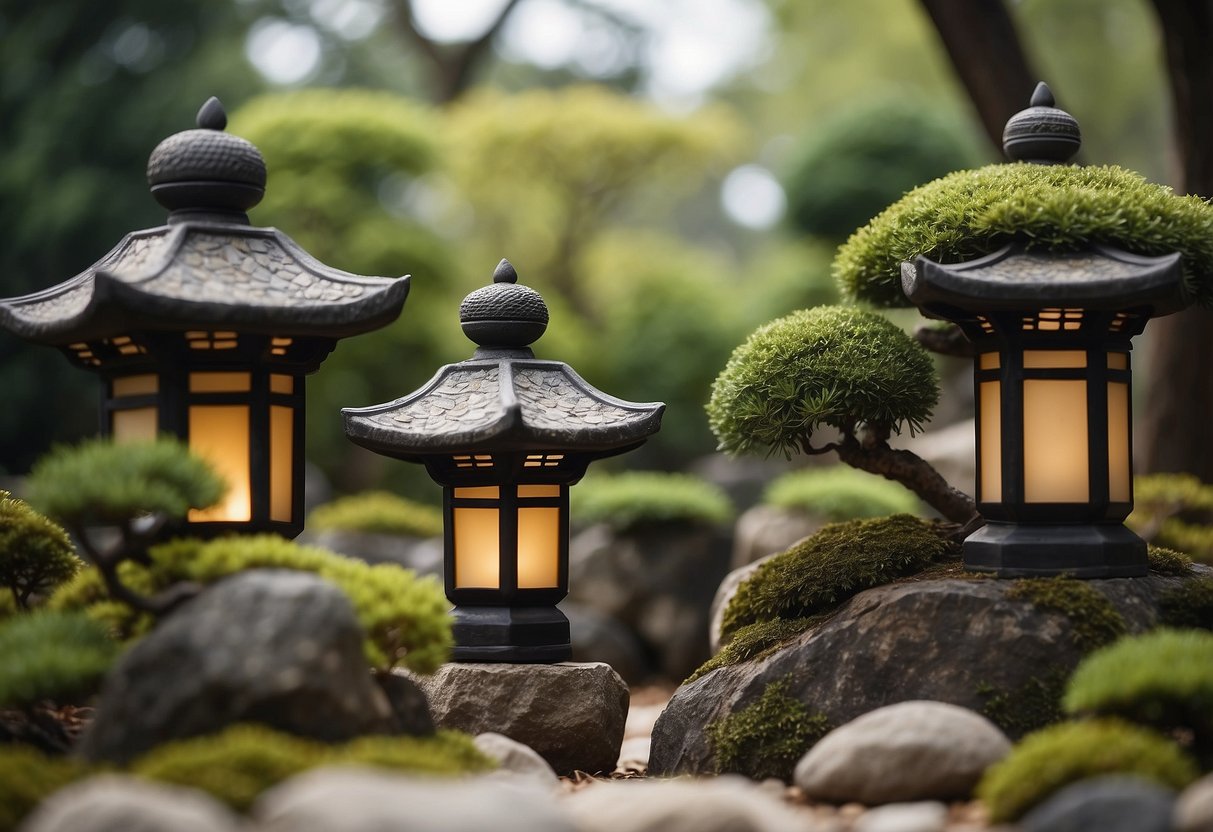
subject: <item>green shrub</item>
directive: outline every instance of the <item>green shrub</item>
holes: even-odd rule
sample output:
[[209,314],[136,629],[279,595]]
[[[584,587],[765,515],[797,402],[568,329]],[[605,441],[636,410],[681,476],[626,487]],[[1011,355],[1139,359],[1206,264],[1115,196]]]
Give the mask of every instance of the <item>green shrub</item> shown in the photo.
[[402,498],[387,492],[371,491],[338,499],[314,509],[307,518],[307,528],[316,531],[339,530],[416,537],[433,537],[443,534],[443,517],[440,509]]
[[788,694],[786,680],[780,680],[769,685],[755,702],[710,724],[707,729],[709,742],[715,754],[716,773],[740,773],[756,780],[776,777],[788,782],[799,759],[832,728],[828,719],[820,714],[811,714],[805,705]]
[[49,757],[30,747],[21,745],[1,745],[0,750],[0,832],[14,832],[23,818],[27,815],[44,799],[63,787],[88,773],[84,765],[70,758]]
[[940,561],[958,556],[958,547],[935,532],[932,524],[909,515],[895,515],[887,518],[860,520],[828,525],[813,536],[765,562],[740,587],[723,614],[722,634],[727,636],[750,624],[778,619],[796,619],[826,612],[862,591],[920,571]]
[[809,135],[783,182],[788,196],[788,217],[792,225],[805,233],[841,242],[860,226],[912,188],[959,169],[981,163],[972,134],[958,118],[941,114],[938,108],[912,98],[881,96],[840,112]]
[[1086,722],[1061,724],[1030,735],[1018,744],[1007,757],[987,770],[977,789],[977,795],[986,805],[994,823],[1012,822],[1068,784],[1092,777],[1108,774],[1130,774],[1150,780],[1171,789],[1180,790],[1198,776],[1197,765],[1176,744],[1152,731],[1115,720],[1097,720]]
[[[151,565],[146,567],[132,563],[123,563],[120,575],[128,586],[150,593],[186,580],[209,584],[231,574],[254,568],[294,569],[311,572],[334,583],[346,593],[354,607],[366,636],[364,648],[369,664],[384,670],[399,663],[419,673],[431,673],[448,658],[452,642],[447,602],[440,586],[432,577],[418,578],[414,573],[391,564],[370,565],[316,548],[302,546],[270,534],[245,537],[229,537],[208,541],[183,539],[156,546],[150,550]],[[88,569],[58,591],[49,602],[54,609],[87,609],[91,615],[113,626],[124,638],[143,633],[150,623],[149,618],[109,599],[97,571]]]
[[1213,560],[1213,526],[1208,522],[1213,514],[1213,486],[1202,483],[1199,479],[1189,474],[1169,473],[1139,476],[1134,479],[1134,510],[1125,523],[1149,542],[1186,552],[1204,561]]
[[809,512],[832,521],[915,513],[922,508],[914,494],[896,482],[846,466],[837,465],[824,468],[809,468],[784,474],[771,482],[765,492],[763,502],[782,508]]
[[722,489],[691,475],[656,472],[626,472],[620,474],[589,477],[570,491],[572,519],[579,524],[605,523],[621,531],[648,524],[680,522],[716,525],[725,523],[732,517],[733,509]]
[[243,724],[230,727],[218,734],[163,744],[132,763],[131,771],[149,779],[199,788],[238,810],[246,811],[263,791],[305,770],[324,765],[357,764],[425,774],[458,774],[490,770],[495,764],[476,749],[469,736],[453,731],[439,731],[431,737],[362,737],[346,744],[330,745],[272,730],[261,725]]
[[1088,583],[1068,576],[1015,580],[1007,593],[1007,599],[1026,600],[1038,608],[1062,613],[1069,619],[1071,626],[1071,638],[1076,647],[1086,653],[1113,642],[1126,632],[1126,625],[1123,617],[1105,596]]
[[859,423],[899,431],[904,424],[916,432],[929,418],[939,394],[936,370],[927,352],[891,322],[875,313],[852,308],[821,307],[798,311],[760,327],[736,349],[714,383],[707,409],[710,425],[723,450],[733,453],[753,452],[762,448],[789,456],[805,450],[815,431],[824,426],[850,434]]
[[1213,577],[1202,577],[1186,581],[1179,586],[1160,595],[1159,600],[1160,621],[1162,625],[1175,628],[1200,628],[1213,631]]
[[698,668],[683,683],[689,684],[716,669],[737,664],[764,656],[782,644],[801,634],[820,619],[814,617],[801,619],[764,621],[748,625],[737,630],[719,652]]
[[141,515],[150,514],[183,519],[191,508],[205,508],[218,502],[226,490],[224,482],[208,463],[193,454],[179,441],[164,436],[153,442],[117,444],[107,439],[93,439],[74,446],[57,446],[36,462],[29,480],[30,502],[73,529],[94,526],[120,526]]
[[11,617],[0,625],[0,707],[25,707],[46,699],[64,704],[95,691],[106,672],[118,655],[119,648],[102,625],[82,613],[39,610],[29,614]]
[[1161,630],[1125,638],[1092,654],[1079,665],[1070,679],[1063,703],[1066,711],[1072,714],[1117,716],[1167,731],[1180,730],[1191,733],[1194,749],[1206,760],[1213,751],[1213,633],[1200,630]]
[[948,175],[912,191],[860,229],[840,248],[833,268],[845,295],[857,301],[883,306],[909,306],[900,282],[900,264],[921,254],[940,262],[959,262],[990,253],[1017,238],[1038,249],[1065,250],[1092,243],[1110,244],[1145,256],[1181,252],[1185,280],[1196,301],[1208,305],[1213,299],[1213,208],[1198,196],[1177,196],[1167,187],[1150,183],[1135,173],[1111,166],[1043,165],[1016,163],[992,165]]
[[0,490],[0,585],[8,588],[15,606],[23,609],[28,607],[32,596],[45,594],[50,589],[75,575],[82,565],[67,534],[62,528],[34,510],[25,502],[14,498],[7,492]]

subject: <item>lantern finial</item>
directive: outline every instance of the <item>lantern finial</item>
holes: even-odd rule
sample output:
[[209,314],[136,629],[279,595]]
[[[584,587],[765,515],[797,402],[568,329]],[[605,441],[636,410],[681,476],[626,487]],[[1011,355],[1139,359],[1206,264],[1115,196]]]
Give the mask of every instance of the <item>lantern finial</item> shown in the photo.
[[512,349],[528,347],[544,333],[550,316],[542,296],[533,289],[516,283],[518,275],[512,264],[503,258],[494,270],[492,285],[483,287],[466,296],[460,306],[461,327],[466,336],[481,347]]
[[1069,113],[1055,106],[1055,99],[1048,85],[1042,81],[1036,87],[1030,99],[1030,107],[1012,116],[1006,124],[1003,136],[1003,149],[1008,158],[1014,161],[1023,161],[1041,164],[1057,164],[1069,162],[1081,148],[1081,133],[1077,120]]
[[196,124],[198,128],[222,131],[227,127],[227,115],[221,102],[216,96],[210,96],[199,110],[196,117]]

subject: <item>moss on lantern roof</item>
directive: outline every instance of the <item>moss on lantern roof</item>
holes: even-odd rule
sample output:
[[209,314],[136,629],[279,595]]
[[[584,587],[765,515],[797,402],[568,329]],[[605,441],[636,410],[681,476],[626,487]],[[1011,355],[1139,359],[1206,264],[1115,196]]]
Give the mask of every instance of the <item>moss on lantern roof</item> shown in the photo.
[[1017,239],[1032,248],[1069,251],[1094,242],[1114,246],[1137,254],[1156,256],[1180,251],[1186,288],[1196,303],[1213,306],[1213,207],[1198,197],[1176,195],[1170,188],[1149,182],[1136,173],[1114,166],[1051,166],[1012,162],[957,172],[916,188],[854,233],[837,254],[833,269],[844,293],[853,300],[888,307],[910,305],[901,288],[900,263],[922,255],[939,262],[961,262],[991,253]]

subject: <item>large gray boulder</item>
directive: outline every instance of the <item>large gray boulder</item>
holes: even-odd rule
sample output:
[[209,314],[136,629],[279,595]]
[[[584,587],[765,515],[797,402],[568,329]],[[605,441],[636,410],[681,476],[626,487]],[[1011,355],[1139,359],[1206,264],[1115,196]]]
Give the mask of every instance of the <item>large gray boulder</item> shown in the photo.
[[91,777],[65,787],[44,800],[19,828],[21,832],[236,832],[243,827],[240,819],[226,807],[205,793],[194,789],[155,783],[124,775],[105,774]]
[[684,678],[709,657],[707,636],[710,604],[720,582],[727,573],[731,545],[727,536],[711,526],[683,522],[654,524],[626,532],[617,532],[604,524],[592,526],[573,537],[570,544],[570,601],[617,619],[634,633],[652,659],[651,671],[672,681]]
[[629,703],[628,687],[608,664],[574,662],[550,664],[458,663],[445,664],[433,675],[415,677],[429,700],[435,721],[440,727],[457,729],[475,735],[493,731],[533,748],[560,775],[579,770],[592,773],[613,771],[618,760]]
[[254,570],[223,580],[179,608],[123,656],[106,677],[93,724],[82,740],[81,751],[86,758],[123,763],[166,741],[213,733],[237,722],[259,722],[287,732],[328,741],[344,741],[365,733],[393,733],[397,724],[388,700],[370,676],[362,648],[363,635],[351,604],[338,588],[312,574],[286,570]]
[[[909,700],[943,701],[989,715],[1013,739],[1039,724],[1031,708],[1041,709],[1084,655],[1074,638],[1077,623],[1061,611],[1041,607],[1026,599],[1009,597],[1014,581],[961,578],[913,581],[883,586],[862,592],[843,604],[830,618],[766,656],[715,670],[678,689],[654,728],[649,772],[658,775],[711,772],[716,764],[707,736],[708,725],[755,702],[772,682],[784,680],[789,694],[837,726],[882,706]],[[1155,577],[1084,582],[1107,598],[1123,617],[1129,632],[1141,632],[1158,624],[1158,596],[1183,584],[1184,578]]]

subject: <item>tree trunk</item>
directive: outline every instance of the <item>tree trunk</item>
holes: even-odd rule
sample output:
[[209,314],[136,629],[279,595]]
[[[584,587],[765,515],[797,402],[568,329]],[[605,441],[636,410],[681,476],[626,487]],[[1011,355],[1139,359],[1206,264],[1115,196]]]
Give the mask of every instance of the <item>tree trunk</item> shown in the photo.
[[[1144,472],[1188,472],[1207,482],[1213,482],[1213,381],[1207,359],[1213,355],[1213,311],[1193,309],[1150,323],[1154,349],[1145,375],[1149,383],[1148,404],[1143,415],[1144,434],[1137,467]],[[1213,197],[1213,71],[1213,3],[1208,0],[1152,0],[1162,32],[1174,114],[1176,144],[1183,192]]]
[[1032,71],[1011,17],[1002,0],[919,0],[939,35],[960,80],[965,87],[989,138],[1001,153],[1003,128],[1010,116],[1027,107],[1030,96],[1040,78]]
[[866,435],[862,443],[851,434],[846,434],[834,447],[840,459],[853,467],[882,476],[899,483],[912,491],[949,521],[969,528],[978,516],[974,499],[954,488],[925,460],[908,450],[891,448],[882,438]]

